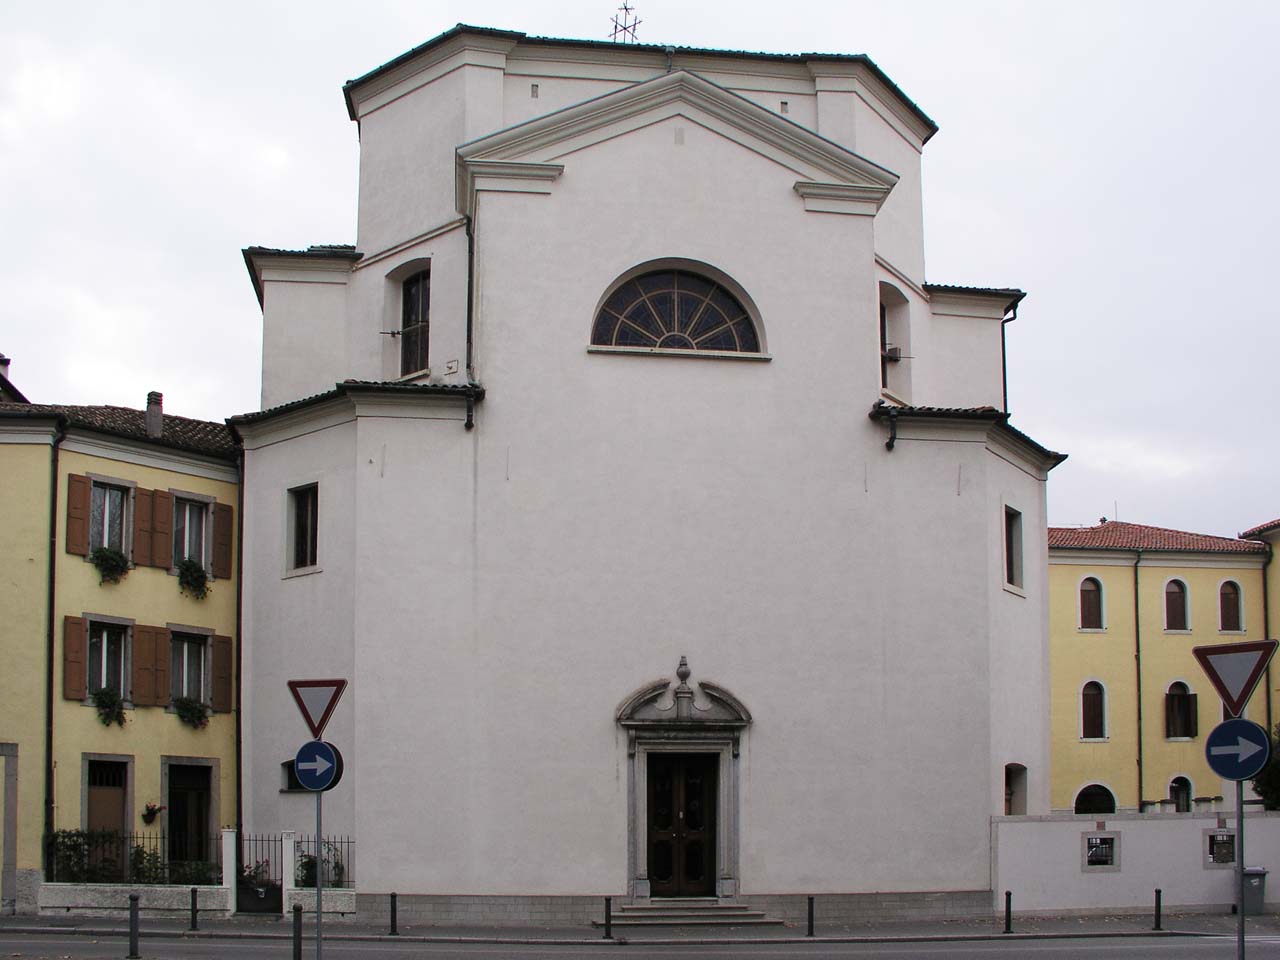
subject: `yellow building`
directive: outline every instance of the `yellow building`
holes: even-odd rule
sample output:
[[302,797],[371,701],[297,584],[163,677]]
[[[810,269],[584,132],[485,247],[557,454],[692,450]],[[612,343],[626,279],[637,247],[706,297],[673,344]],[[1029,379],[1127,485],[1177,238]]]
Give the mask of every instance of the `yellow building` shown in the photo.
[[[58,879],[200,882],[216,879],[219,825],[235,822],[237,800],[236,657],[239,460],[235,443],[225,425],[164,415],[159,394],[152,393],[145,409],[0,402],[0,474],[5,478],[0,513],[5,548],[0,564],[0,657],[0,755],[4,776],[0,800],[0,893],[6,912],[33,910],[41,877],[58,869],[79,874]],[[98,831],[126,839],[104,839],[85,855],[45,842],[57,831]],[[85,837],[62,834],[63,845]]]
[[[1223,782],[1209,770],[1204,754],[1204,738],[1223,717],[1221,701],[1190,651],[1195,646],[1266,638],[1264,577],[1270,554],[1267,544],[1254,540],[1217,537],[1106,520],[1089,528],[1048,528],[1051,668],[1051,807],[1060,812],[1101,813],[1119,810],[1189,810],[1197,799],[1227,795]],[[1245,716],[1272,729],[1275,688],[1269,671],[1250,701]]]

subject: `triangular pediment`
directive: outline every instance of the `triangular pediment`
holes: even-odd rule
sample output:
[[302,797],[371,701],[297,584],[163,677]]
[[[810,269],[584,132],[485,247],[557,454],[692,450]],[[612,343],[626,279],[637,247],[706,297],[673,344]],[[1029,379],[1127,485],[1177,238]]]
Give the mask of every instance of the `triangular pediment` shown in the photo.
[[855,153],[704,78],[687,71],[674,71],[493,133],[458,147],[457,201],[460,212],[472,213],[476,188],[487,182],[499,182],[510,188],[521,183],[529,192],[550,192],[552,182],[559,177],[576,152],[679,116],[774,162],[794,174],[796,191],[803,197],[856,201],[875,212],[899,177]]

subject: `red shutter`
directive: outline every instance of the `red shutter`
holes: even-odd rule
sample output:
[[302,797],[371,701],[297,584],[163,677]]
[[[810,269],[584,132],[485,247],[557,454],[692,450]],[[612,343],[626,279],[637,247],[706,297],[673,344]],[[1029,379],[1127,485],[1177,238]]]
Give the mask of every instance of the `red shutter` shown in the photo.
[[173,522],[174,508],[173,495],[166,491],[155,490],[152,520],[152,556],[154,564],[167,569],[173,564]]
[[86,687],[86,657],[87,639],[85,618],[66,616],[64,620],[63,693],[64,698],[72,700],[84,700],[87,694]]
[[167,628],[157,627],[154,631],[154,644],[155,648],[154,665],[154,703],[158,706],[166,706],[170,701],[171,694],[170,673],[171,651],[171,633]]
[[229,579],[232,573],[233,510],[228,504],[216,503],[213,508],[212,563],[213,577],[221,579]]
[[85,556],[89,555],[90,533],[89,529],[91,497],[91,483],[88,477],[80,475],[68,475],[67,516],[65,539],[66,552]]
[[212,640],[212,666],[211,707],[214,712],[230,712],[232,703],[232,653],[231,638],[224,636],[214,636]]
[[156,628],[137,624],[133,629],[133,638],[131,654],[132,665],[131,688],[130,698],[135,706],[150,706],[155,704],[155,632]]
[[154,565],[151,533],[153,509],[153,490],[136,489],[134,493],[133,514],[133,533],[132,548],[134,565]]

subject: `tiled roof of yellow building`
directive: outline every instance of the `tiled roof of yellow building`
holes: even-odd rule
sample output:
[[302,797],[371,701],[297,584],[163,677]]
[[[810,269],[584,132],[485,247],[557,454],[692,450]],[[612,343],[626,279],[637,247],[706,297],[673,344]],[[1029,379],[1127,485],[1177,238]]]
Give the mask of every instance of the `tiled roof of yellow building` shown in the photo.
[[1051,549],[1136,550],[1162,552],[1194,552],[1251,554],[1266,553],[1267,545],[1256,541],[1200,534],[1153,526],[1116,521],[1104,521],[1093,527],[1048,527],[1048,544]]

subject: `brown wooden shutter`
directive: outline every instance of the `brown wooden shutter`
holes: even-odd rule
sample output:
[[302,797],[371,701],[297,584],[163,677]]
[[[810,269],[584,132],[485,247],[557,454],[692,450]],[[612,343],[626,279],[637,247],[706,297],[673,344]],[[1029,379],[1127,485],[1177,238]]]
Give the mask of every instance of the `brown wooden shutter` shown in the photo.
[[171,660],[171,631],[162,627],[155,627],[154,632],[154,644],[155,648],[154,663],[154,703],[158,706],[167,706],[171,698],[170,666]]
[[136,489],[134,493],[133,516],[133,533],[132,548],[134,565],[154,565],[151,533],[153,509],[153,490]]
[[1171,738],[1177,736],[1177,707],[1178,709],[1177,697],[1171,693],[1166,693],[1164,698],[1165,710],[1165,738]]
[[133,628],[133,638],[131,654],[132,668],[130,698],[135,706],[151,706],[155,704],[155,628],[147,626],[137,625]]
[[86,685],[86,672],[87,626],[85,618],[66,616],[64,620],[63,693],[64,698],[72,700],[84,700],[87,694]]
[[1187,694],[1188,712],[1188,723],[1187,736],[1194,738],[1198,736],[1198,694]]
[[214,636],[212,640],[212,666],[211,707],[214,712],[230,712],[232,703],[232,651],[231,638],[224,636]]
[[66,552],[85,556],[89,555],[90,531],[91,482],[88,477],[81,475],[68,475],[67,518],[65,540]]
[[213,508],[212,569],[213,577],[221,579],[229,579],[232,573],[233,510],[228,504],[216,503]]
[[171,493],[156,489],[154,493],[154,499],[152,521],[152,554],[154,565],[168,569],[173,563],[173,529],[174,501]]

